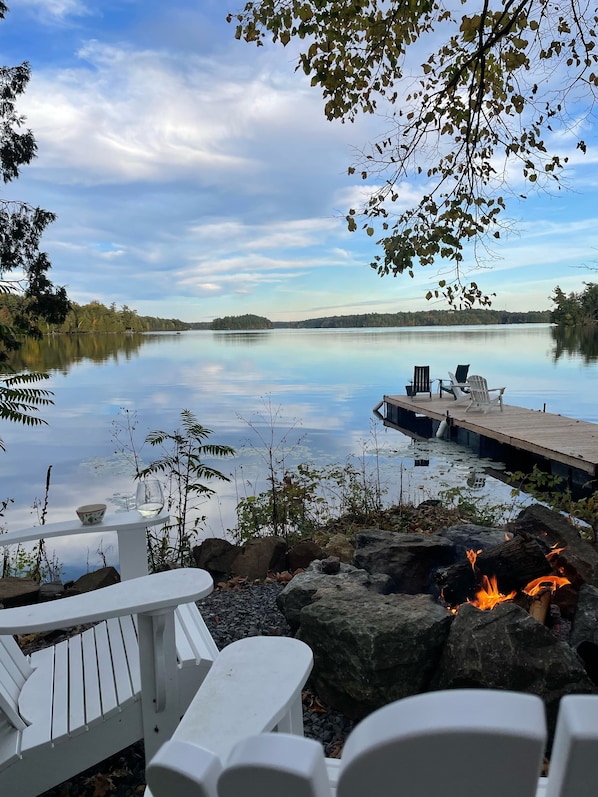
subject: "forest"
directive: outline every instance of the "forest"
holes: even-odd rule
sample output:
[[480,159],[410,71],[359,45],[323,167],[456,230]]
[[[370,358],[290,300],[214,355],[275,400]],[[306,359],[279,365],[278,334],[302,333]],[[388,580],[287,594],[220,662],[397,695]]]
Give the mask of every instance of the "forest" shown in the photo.
[[571,292],[567,295],[557,285],[551,299],[556,306],[551,315],[551,321],[560,327],[595,326],[598,321],[598,284],[592,283],[584,283],[584,289],[579,292]]
[[[40,330],[45,334],[113,333],[132,332],[202,330],[225,331],[261,330],[291,328],[315,329],[324,328],[364,328],[473,325],[535,323],[560,323],[561,313],[548,311],[511,312],[504,310],[481,309],[453,310],[431,310],[411,312],[361,314],[324,317],[295,321],[272,321],[267,318],[253,314],[219,317],[210,322],[185,322],[178,319],[142,316],[126,305],[118,308],[114,302],[108,307],[96,300],[83,306],[71,301],[71,308],[62,324],[40,323]],[[23,297],[3,295],[0,310],[0,324],[11,325],[17,316]],[[584,302],[564,297],[561,303],[569,308],[567,318],[578,317],[572,310]],[[559,296],[559,288],[555,288],[555,295]],[[598,295],[598,285],[594,290]]]
[[[63,323],[53,324],[42,321],[39,326],[41,334],[60,333],[66,334],[98,332],[111,333],[122,332],[171,331],[181,331],[187,329],[191,326],[177,319],[167,319],[138,315],[137,311],[125,305],[118,309],[114,302],[108,307],[95,300],[83,306],[71,301],[69,310]],[[18,327],[17,320],[23,305],[27,301],[25,297],[16,295],[3,295],[0,310],[0,324]]]
[[387,313],[383,314],[373,313],[358,315],[348,315],[318,318],[292,322],[274,322],[274,328],[352,328],[387,327],[444,326],[534,323],[550,323],[550,311],[511,312],[503,310],[475,309],[465,310],[437,310],[410,312]]

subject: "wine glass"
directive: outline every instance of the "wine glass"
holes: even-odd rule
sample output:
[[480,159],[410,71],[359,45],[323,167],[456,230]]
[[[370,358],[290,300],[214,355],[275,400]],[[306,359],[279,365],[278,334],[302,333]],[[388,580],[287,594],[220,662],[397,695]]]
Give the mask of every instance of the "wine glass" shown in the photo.
[[138,512],[145,517],[152,517],[158,515],[164,506],[164,497],[161,483],[156,479],[151,478],[140,480],[137,486],[136,495],[136,507]]

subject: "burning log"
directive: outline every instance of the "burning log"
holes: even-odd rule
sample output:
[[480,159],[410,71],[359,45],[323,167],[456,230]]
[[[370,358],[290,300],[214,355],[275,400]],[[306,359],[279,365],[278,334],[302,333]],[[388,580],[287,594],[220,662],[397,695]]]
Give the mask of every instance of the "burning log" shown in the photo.
[[504,594],[522,590],[533,580],[551,574],[553,571],[542,547],[536,540],[517,535],[512,539],[483,551],[478,552],[474,562],[468,561],[456,564],[437,572],[435,579],[445,602],[450,606],[456,606],[475,597],[482,576],[495,577],[499,591]]
[[550,589],[546,589],[539,593],[532,598],[529,609],[529,614],[540,623],[545,624],[549,607],[550,605],[551,593]]

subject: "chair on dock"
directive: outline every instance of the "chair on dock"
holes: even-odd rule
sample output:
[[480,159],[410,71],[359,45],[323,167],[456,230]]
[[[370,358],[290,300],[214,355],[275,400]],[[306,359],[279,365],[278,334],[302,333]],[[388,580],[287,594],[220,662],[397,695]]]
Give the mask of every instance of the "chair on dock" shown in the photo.
[[414,374],[413,379],[407,387],[407,394],[412,398],[419,393],[428,393],[431,400],[432,397],[432,390],[430,376],[430,366],[414,366]]
[[448,371],[449,377],[449,381],[446,385],[447,380],[443,379],[439,379],[439,394],[442,398],[442,393],[447,393],[452,395],[455,400],[463,399],[467,392],[465,385],[467,378],[470,364],[459,364],[454,373]]
[[[503,394],[506,388],[488,388],[487,381],[484,377],[477,375],[473,375],[468,378],[467,383],[470,392],[469,395],[470,403],[466,410],[479,410],[485,413],[489,410],[498,407],[502,412],[503,408]],[[491,394],[497,394],[492,397]]]
[[[481,792],[487,797],[535,797],[541,783],[540,777],[547,734],[544,705],[539,696],[500,690],[480,689],[453,689],[416,695],[393,702],[364,718],[348,736],[340,759],[325,758],[321,744],[299,735],[260,733],[259,729],[239,740],[235,732],[239,713],[229,716],[229,728],[239,741],[229,745],[212,744],[200,698],[208,683],[209,675],[181,724],[195,716],[196,735],[187,733],[179,740],[176,733],[161,749],[147,767],[147,781],[154,797],[170,797],[175,794],[202,797],[272,797],[291,794],[297,797],[375,797],[397,791],[397,784],[403,784],[405,793],[414,797],[429,797],[438,793],[446,797],[473,797]],[[250,695],[261,710],[259,691],[248,687],[243,693],[248,710]],[[576,794],[584,794],[579,777],[571,781],[579,789]],[[215,712],[209,718],[222,726],[222,721]]]

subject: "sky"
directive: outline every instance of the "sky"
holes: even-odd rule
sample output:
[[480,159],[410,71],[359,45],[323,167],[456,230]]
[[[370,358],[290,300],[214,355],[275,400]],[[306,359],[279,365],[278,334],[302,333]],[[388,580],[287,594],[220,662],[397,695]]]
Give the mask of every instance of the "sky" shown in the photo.
[[[254,46],[237,40],[225,14],[241,9],[239,0],[9,0],[9,13],[0,26],[0,63],[9,66],[29,61],[33,77],[18,106],[37,139],[38,157],[21,171],[20,179],[1,188],[0,198],[26,201],[58,214],[41,241],[53,264],[50,277],[76,302],[127,305],[141,314],[193,322],[250,312],[280,321],[338,315],[447,308],[443,301],[427,302],[423,296],[433,287],[443,266],[417,270],[417,277],[379,277],[369,265],[378,248],[364,232],[348,233],[344,218],[349,208],[367,197],[367,183],[346,173],[360,149],[383,132],[380,118],[360,118],[354,125],[326,122],[321,95],[295,67],[292,48]],[[554,195],[540,194],[508,207],[513,233],[495,247],[492,265],[478,272],[472,255],[465,264],[484,292],[494,293],[493,308],[512,310],[550,310],[550,297],[557,284],[566,292],[583,290],[584,281],[598,280],[590,269],[598,267],[598,143],[596,117],[585,121],[586,157],[574,152],[572,140],[562,137],[558,151],[572,155],[565,177],[569,188]],[[412,196],[411,186],[404,184],[401,196]]]

